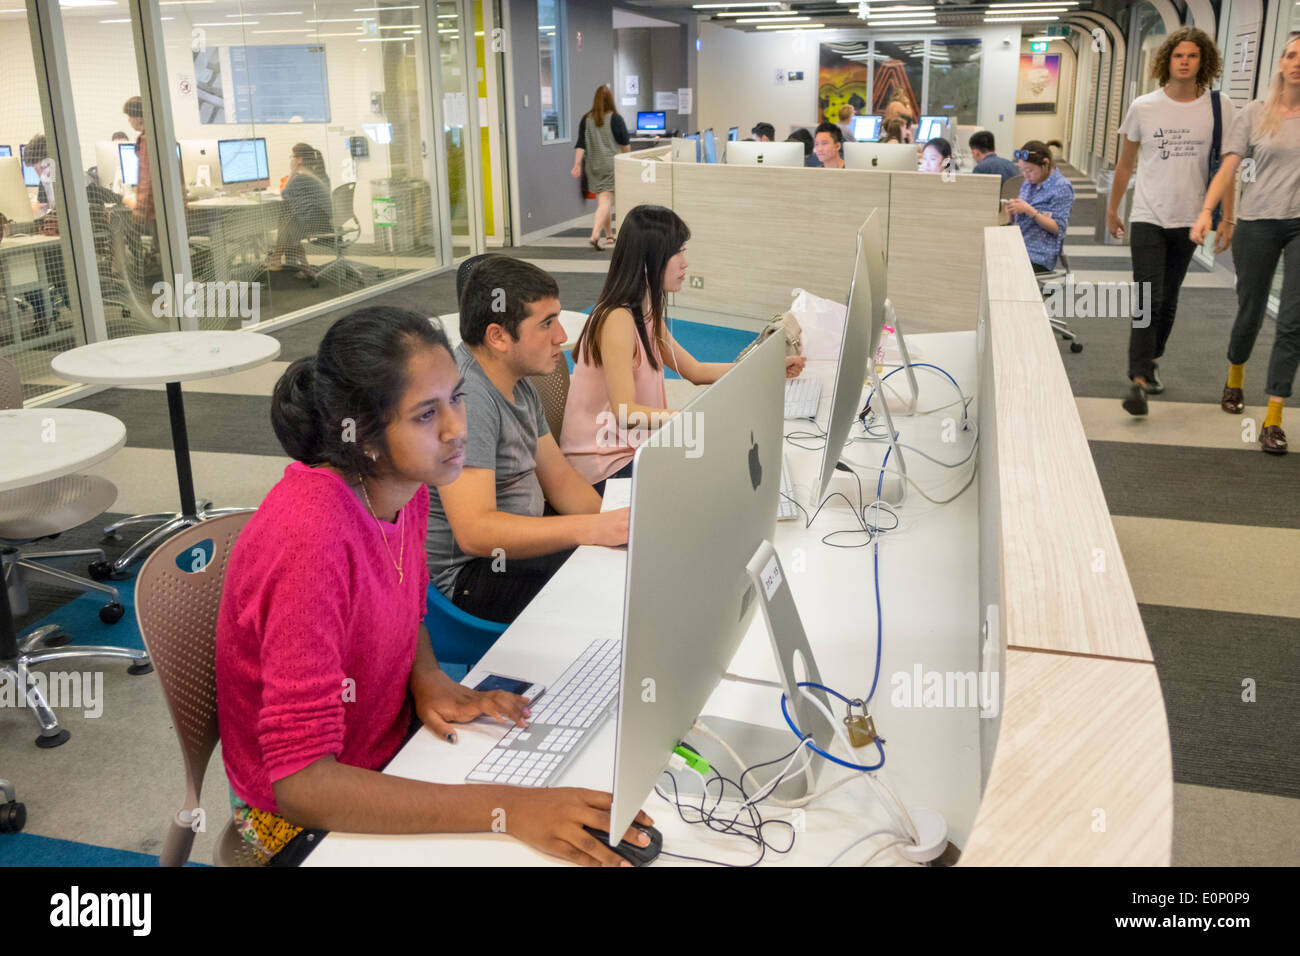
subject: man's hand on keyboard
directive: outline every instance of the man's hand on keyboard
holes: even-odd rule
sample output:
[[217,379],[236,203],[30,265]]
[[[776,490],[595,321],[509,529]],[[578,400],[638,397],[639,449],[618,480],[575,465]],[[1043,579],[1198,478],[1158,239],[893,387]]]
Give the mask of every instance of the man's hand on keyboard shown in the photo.
[[456,743],[457,735],[451,724],[469,722],[482,715],[500,718],[521,727],[527,726],[526,717],[528,702],[524,697],[504,691],[481,692],[466,687],[452,680],[441,671],[437,671],[421,687],[418,692],[413,688],[417,713],[423,723],[436,735],[452,743]]
[[[516,788],[516,797],[506,809],[506,831],[531,847],[583,866],[631,866],[623,858],[583,829],[584,825],[607,832],[610,827],[611,794],[604,792],[575,788],[561,788],[530,790]],[[649,845],[649,839],[642,831],[630,826],[621,839],[642,846]],[[636,823],[651,827],[654,821],[643,811],[638,811]]]
[[786,356],[785,361],[785,374],[787,379],[797,378],[805,368],[807,360],[805,356],[799,355]]

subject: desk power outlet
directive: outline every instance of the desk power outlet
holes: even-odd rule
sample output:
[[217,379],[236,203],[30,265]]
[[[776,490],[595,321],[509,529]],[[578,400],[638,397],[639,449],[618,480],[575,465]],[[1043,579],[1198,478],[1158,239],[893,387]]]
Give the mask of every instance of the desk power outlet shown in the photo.
[[689,275],[689,281],[690,287],[700,289],[704,288],[704,280],[702,276],[698,275]]

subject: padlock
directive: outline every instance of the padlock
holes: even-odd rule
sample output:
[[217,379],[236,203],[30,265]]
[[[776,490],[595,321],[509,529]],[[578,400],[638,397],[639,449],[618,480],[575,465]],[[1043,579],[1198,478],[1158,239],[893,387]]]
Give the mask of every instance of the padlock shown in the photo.
[[[873,720],[867,712],[864,701],[860,699],[854,699],[848,703],[848,711],[844,719],[844,723],[848,733],[850,745],[856,749],[866,746],[874,742],[877,737]],[[863,710],[861,714],[854,714],[854,707],[859,707]]]

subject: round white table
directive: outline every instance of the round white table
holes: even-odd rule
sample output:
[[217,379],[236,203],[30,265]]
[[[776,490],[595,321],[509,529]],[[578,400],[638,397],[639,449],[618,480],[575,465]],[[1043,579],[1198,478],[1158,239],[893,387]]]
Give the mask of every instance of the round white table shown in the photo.
[[104,529],[109,536],[127,524],[162,522],[134,544],[112,564],[112,573],[123,571],[171,534],[213,516],[245,509],[235,508],[222,509],[200,508],[195,495],[181,388],[181,382],[217,377],[251,368],[274,359],[280,353],[280,344],[275,338],[256,332],[238,330],[152,333],[92,343],[64,352],[53,359],[50,366],[56,375],[73,381],[109,385],[166,384],[166,388],[181,504],[181,512],[132,516]]
[[[0,493],[74,474],[115,454],[126,442],[126,426],[117,418],[96,411],[61,408],[24,408],[0,410],[0,447],[6,451],[0,459]],[[151,669],[146,652],[108,646],[80,646],[66,650],[44,650],[43,641],[58,629],[41,628],[19,648],[7,588],[0,579],[0,672],[15,681],[15,686],[25,687],[24,702],[31,708],[42,732],[36,743],[45,748],[61,745],[70,735],[61,728],[39,687],[26,679],[28,666],[62,658],[117,657],[132,660],[131,673],[143,673]]]

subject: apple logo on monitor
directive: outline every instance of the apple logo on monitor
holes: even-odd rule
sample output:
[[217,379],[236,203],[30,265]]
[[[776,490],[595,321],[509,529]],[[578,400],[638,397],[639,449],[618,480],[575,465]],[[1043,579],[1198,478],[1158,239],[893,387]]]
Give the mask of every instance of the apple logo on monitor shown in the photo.
[[871,165],[874,167],[878,166],[879,160],[879,156],[872,156]]
[[761,483],[762,477],[762,469],[759,457],[759,449],[757,443],[755,442],[753,433],[751,430],[751,446],[748,457],[748,463],[751,481],[754,490],[758,489]]

